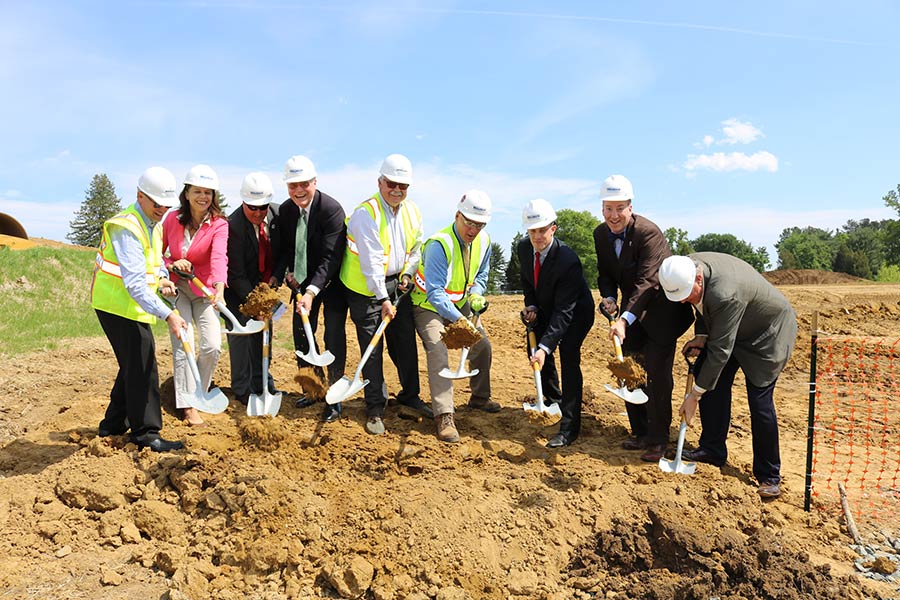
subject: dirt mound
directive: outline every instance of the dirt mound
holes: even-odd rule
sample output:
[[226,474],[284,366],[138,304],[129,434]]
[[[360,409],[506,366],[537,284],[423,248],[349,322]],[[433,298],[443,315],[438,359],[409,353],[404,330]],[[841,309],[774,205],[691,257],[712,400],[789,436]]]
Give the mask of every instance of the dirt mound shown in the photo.
[[[615,517],[609,529],[600,532],[594,545],[580,553],[570,566],[579,588],[588,591],[622,592],[633,598],[670,598],[682,600],[706,600],[713,597],[741,598],[747,600],[789,599],[844,600],[870,598],[863,586],[853,577],[833,575],[828,565],[812,565],[807,552],[794,548],[761,523],[753,522],[753,518],[765,517],[757,505],[744,501],[740,508],[745,516],[744,522],[736,523],[699,519],[689,502],[655,501],[637,521],[626,517]],[[608,576],[598,578],[598,572]]]
[[808,285],[831,284],[862,283],[872,283],[871,281],[843,273],[827,271],[807,269],[787,269],[783,270],[776,270],[763,273],[763,276],[771,283],[775,285]]

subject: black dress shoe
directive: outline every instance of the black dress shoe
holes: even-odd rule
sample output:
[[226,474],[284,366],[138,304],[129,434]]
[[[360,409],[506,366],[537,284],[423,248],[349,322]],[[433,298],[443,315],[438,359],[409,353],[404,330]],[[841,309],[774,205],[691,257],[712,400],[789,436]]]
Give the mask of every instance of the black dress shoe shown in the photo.
[[328,404],[326,403],[321,417],[321,421],[325,423],[330,423],[339,420],[341,417],[341,403],[333,404]]
[[407,408],[429,419],[433,419],[434,415],[431,407],[430,407],[420,398],[416,397],[415,399],[404,401],[398,401],[399,405]]
[[296,401],[295,406],[297,408],[305,408],[311,406],[315,404],[315,400],[311,398],[304,394]]
[[641,450],[646,448],[646,440],[644,436],[630,436],[621,443],[621,447],[626,450],[631,451]]
[[117,436],[125,434],[128,431],[127,427],[117,428],[111,428],[105,427],[101,425],[98,429],[98,437],[102,437]]
[[185,445],[180,441],[172,441],[166,440],[160,437],[156,437],[148,440],[141,440],[133,438],[130,440],[137,445],[140,449],[149,448],[155,452],[168,452],[183,449]]
[[726,463],[726,459],[719,458],[703,448],[698,448],[694,450],[684,450],[682,454],[683,460],[691,462],[698,462],[710,464],[717,467],[721,467]]
[[575,437],[562,433],[558,433],[549,440],[546,445],[547,448],[558,448],[570,445],[575,439]]
[[653,444],[646,447],[646,451],[640,456],[640,459],[645,462],[656,463],[664,456],[667,448],[667,444]]

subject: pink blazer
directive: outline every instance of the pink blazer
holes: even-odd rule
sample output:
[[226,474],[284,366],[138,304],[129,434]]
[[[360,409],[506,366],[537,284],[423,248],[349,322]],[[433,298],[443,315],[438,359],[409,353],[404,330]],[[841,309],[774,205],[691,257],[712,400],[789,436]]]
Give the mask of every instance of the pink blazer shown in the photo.
[[[228,221],[223,217],[217,217],[205,222],[194,237],[186,255],[182,254],[184,235],[184,227],[178,220],[178,210],[172,210],[164,218],[162,224],[162,245],[165,265],[168,269],[174,261],[186,258],[193,266],[195,275],[211,289],[214,282],[227,282],[227,255]],[[191,283],[190,287],[197,296],[204,296],[203,292]],[[173,282],[178,280],[177,276],[170,272],[170,278]]]

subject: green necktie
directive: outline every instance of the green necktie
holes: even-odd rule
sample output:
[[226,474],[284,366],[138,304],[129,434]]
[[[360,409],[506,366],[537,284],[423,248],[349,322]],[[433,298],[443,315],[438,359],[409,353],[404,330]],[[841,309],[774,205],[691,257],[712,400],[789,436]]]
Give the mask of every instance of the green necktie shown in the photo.
[[296,228],[295,235],[294,277],[297,282],[301,283],[306,279],[307,273],[307,219],[305,210],[301,209]]

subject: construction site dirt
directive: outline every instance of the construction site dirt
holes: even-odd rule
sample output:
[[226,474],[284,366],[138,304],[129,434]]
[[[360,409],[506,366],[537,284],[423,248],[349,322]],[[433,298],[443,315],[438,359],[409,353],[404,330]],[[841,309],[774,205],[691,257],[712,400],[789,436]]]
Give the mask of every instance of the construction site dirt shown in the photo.
[[[105,338],[61,341],[59,350],[5,358],[0,366],[0,598],[118,599],[123,598],[279,598],[464,599],[675,598],[684,599],[897,598],[897,584],[861,579],[854,568],[855,553],[838,509],[803,511],[811,318],[816,310],[821,331],[859,336],[900,336],[900,286],[853,282],[818,284],[805,275],[803,285],[780,285],[798,313],[799,333],[793,357],[777,384],[776,403],[781,429],[783,497],[762,502],[753,478],[750,424],[742,377],[736,380],[727,464],[720,469],[701,463],[691,476],[666,473],[619,446],[628,434],[624,402],[603,388],[616,383],[607,366],[613,350],[599,318],[582,351],[586,387],[581,435],[573,445],[553,451],[544,447],[557,426],[527,416],[521,405],[535,394],[517,296],[492,296],[482,319],[493,349],[492,398],[504,407],[495,415],[467,408],[468,380],[455,381],[459,444],[437,441],[434,421],[403,419],[391,397],[385,414],[385,435],[367,435],[361,393],[345,404],[340,421],[321,423],[322,402],[300,410],[293,406],[302,391],[291,339],[290,314],[276,322],[272,372],[285,397],[277,417],[250,418],[234,399],[222,415],[205,415],[208,427],[194,428],[179,420],[174,409],[171,347],[162,333],[157,341],[164,410],[164,437],[186,441],[186,450],[165,454],[138,449],[123,437],[98,438],[97,431],[117,368]],[[213,380],[230,398],[228,353],[224,351]],[[349,320],[347,373],[352,375],[360,356]],[[676,413],[686,375],[685,361],[675,361]],[[385,372],[389,393],[398,392],[397,375],[385,352]],[[424,354],[418,348],[423,399],[428,400]],[[696,446],[698,422],[687,433],[687,447]],[[452,366],[460,350],[450,350]]]

